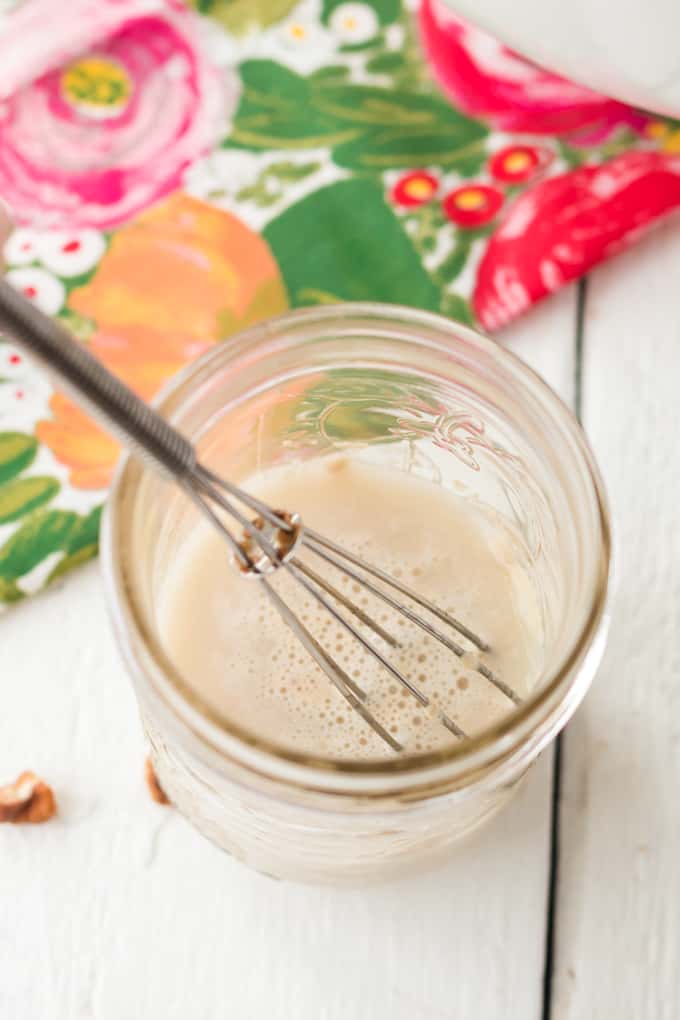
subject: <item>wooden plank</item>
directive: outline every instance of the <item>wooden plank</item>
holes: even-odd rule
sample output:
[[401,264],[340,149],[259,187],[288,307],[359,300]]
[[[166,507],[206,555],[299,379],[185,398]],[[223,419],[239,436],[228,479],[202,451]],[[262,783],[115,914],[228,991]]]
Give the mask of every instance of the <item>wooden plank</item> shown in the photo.
[[677,292],[680,239],[677,229],[668,227],[634,251],[598,271],[589,283],[583,357],[583,419],[608,484],[618,540],[618,593],[610,640],[603,667],[586,702],[567,731],[565,739],[553,1020],[676,1020],[680,1013],[679,929],[680,895],[680,656],[680,303]]
[[[31,767],[53,782],[60,802],[60,820],[40,829],[2,828],[0,845],[0,1017],[33,1020],[43,1017],[112,1020],[136,1016],[212,1020],[231,1015],[248,1020],[444,1020],[472,1016],[477,1020],[493,1020],[510,1015],[530,1020],[540,1017],[549,834],[550,758],[541,760],[509,810],[455,854],[447,868],[395,885],[346,891],[278,883],[247,871],[199,837],[176,813],[150,803],[142,780],[143,748],[132,693],[113,646],[96,568],[90,567],[47,594],[12,610],[1,622],[0,669],[5,690],[0,747],[0,778]],[[565,395],[571,392],[574,294],[568,293],[547,304],[509,334],[505,342],[535,363]]]
[[502,333],[500,340],[502,344],[525,361],[549,383],[569,406],[573,407],[574,397],[575,353],[575,334],[577,310],[577,287],[569,287],[532,311]]

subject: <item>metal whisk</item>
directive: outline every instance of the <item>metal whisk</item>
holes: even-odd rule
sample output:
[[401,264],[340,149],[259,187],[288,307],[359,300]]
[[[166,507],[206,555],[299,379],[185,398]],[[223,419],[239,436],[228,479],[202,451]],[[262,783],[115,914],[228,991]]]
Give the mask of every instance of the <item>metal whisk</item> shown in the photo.
[[[351,617],[393,649],[399,644],[374,618],[298,556],[302,547],[312,553],[315,558],[337,570],[404,617],[461,659],[467,652],[455,637],[463,637],[481,653],[491,651],[486,642],[456,619],[394,577],[368,563],[316,531],[306,527],[297,514],[271,508],[201,464],[191,443],[107,370],[59,324],[42,313],[5,281],[0,279],[0,330],[45,366],[57,378],[59,385],[134,452],[165,476],[175,481],[227,541],[237,566],[244,576],[257,579],[280,615],[341,695],[392,750],[402,752],[402,746],[369,710],[367,694],[318,641],[270,583],[271,574],[284,569],[395,680],[457,738],[466,738],[466,733],[393,663],[358,627]],[[514,704],[522,702],[517,693],[475,656],[474,669]],[[256,517],[246,516],[249,509]]]

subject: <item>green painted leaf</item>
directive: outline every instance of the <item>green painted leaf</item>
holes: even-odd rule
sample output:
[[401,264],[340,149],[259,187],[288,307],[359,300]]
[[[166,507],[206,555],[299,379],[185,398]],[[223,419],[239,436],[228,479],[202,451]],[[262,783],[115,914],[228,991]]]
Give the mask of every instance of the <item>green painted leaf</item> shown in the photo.
[[262,169],[253,183],[241,188],[235,196],[238,201],[251,201],[260,207],[266,207],[279,201],[282,196],[285,184],[302,180],[320,168],[320,162],[310,162],[302,164],[289,160],[282,160],[270,164]]
[[370,136],[339,145],[333,151],[335,162],[350,169],[371,171],[379,173],[391,168],[408,168],[426,165],[433,165],[455,170],[463,176],[472,176],[480,170],[486,159],[486,152],[482,137],[460,144],[448,129],[425,134],[418,131],[379,131]]
[[570,169],[576,169],[583,165],[588,160],[589,156],[588,152],[580,149],[575,148],[558,138],[557,142],[558,150],[560,155]]
[[441,313],[446,316],[465,325],[476,326],[476,321],[469,302],[460,295],[450,293],[443,296],[441,304]]
[[65,548],[69,555],[78,553],[84,549],[92,546],[96,547],[98,543],[100,524],[103,507],[99,506],[87,515],[80,518],[70,533]]
[[[401,0],[365,0],[366,6],[373,8],[381,24],[386,25],[396,20],[399,16],[401,12]],[[346,1],[344,0],[323,0],[322,9],[322,22],[327,23],[335,9]]]
[[318,69],[312,73],[309,80],[317,84],[336,84],[340,81],[348,78],[350,74],[350,70],[349,66],[343,65],[327,65]]
[[310,110],[308,116],[304,116],[302,110],[298,110],[295,115],[258,114],[252,117],[241,116],[235,119],[235,123],[227,145],[256,150],[287,149],[302,150],[310,148],[330,147],[356,138],[357,130],[351,127],[344,127],[336,122],[329,122],[327,118],[317,116]]
[[395,134],[411,127],[425,132],[444,125],[451,129],[461,131],[468,137],[469,132],[482,138],[488,131],[481,123],[472,120],[459,113],[438,95],[349,83],[333,87],[311,88],[310,90],[315,107],[328,116],[352,123],[375,127],[390,128]]
[[401,0],[370,0],[371,5],[375,9],[381,24],[386,25],[399,19],[402,8],[402,4]]
[[451,251],[435,270],[435,275],[443,284],[447,284],[455,280],[464,267],[469,257],[474,238],[463,232],[458,232],[454,246]]
[[464,175],[476,174],[485,159],[486,126],[461,114],[436,94],[340,82],[316,74],[307,79],[272,61],[252,60],[240,65],[244,88],[231,136],[226,144],[253,149],[299,149],[330,146],[335,162],[347,168],[380,173],[386,168],[437,165],[454,168]]
[[10,582],[23,576],[33,569],[49,555],[66,548],[71,533],[78,520],[78,514],[67,511],[47,510],[34,513],[14,532],[0,549],[0,578]]
[[385,198],[381,187],[372,180],[362,178],[337,182],[307,196],[270,222],[263,233],[281,269],[292,305],[313,304],[312,294],[330,295],[337,300],[369,300],[399,303],[432,309],[439,309],[439,291],[424,268],[412,243]]
[[80,549],[76,552],[70,555],[65,555],[56,565],[47,578],[46,584],[50,584],[75,568],[95,557],[99,546],[95,543]]
[[368,60],[366,64],[366,69],[371,72],[376,73],[390,73],[403,68],[405,61],[402,52],[392,51],[380,53]]
[[369,50],[375,49],[376,45],[379,41],[379,36],[376,35],[362,42],[352,43],[344,43],[339,48],[339,52],[343,54],[352,54],[365,52]]
[[12,604],[19,601],[24,597],[24,593],[20,589],[14,581],[6,581],[0,578],[0,603]]
[[60,484],[56,479],[45,476],[32,477],[16,479],[6,483],[0,488],[0,524],[5,524],[21,517],[50,501],[56,495],[60,488]]
[[87,515],[79,516],[75,512],[49,511],[35,513],[8,541],[0,551],[0,602],[12,602],[24,597],[15,580],[27,573],[49,555],[63,550],[64,555],[57,563],[47,579],[48,584],[90,559],[97,555],[99,530],[102,507],[97,507]]
[[237,200],[242,202],[251,201],[260,208],[265,208],[276,203],[280,197],[279,193],[269,192],[264,185],[254,186],[241,188],[235,196]]
[[[272,60],[254,60],[243,61],[239,68],[243,88],[230,137],[225,144],[255,149],[299,148],[330,145],[341,129],[335,120],[329,120],[311,107],[309,83],[305,78]],[[340,137],[351,137],[346,133]]]
[[35,457],[38,447],[37,440],[32,436],[17,432],[1,432],[0,437],[0,485],[18,474],[31,464]]
[[220,22],[231,33],[241,35],[253,30],[271,25],[285,17],[296,5],[299,0],[189,0],[190,5],[202,13],[210,15]]
[[264,173],[269,176],[273,176],[277,178],[281,181],[290,182],[296,182],[301,180],[320,169],[320,162],[311,162],[302,164],[289,161],[281,161],[272,164],[265,168]]
[[249,107],[262,106],[271,110],[282,109],[294,101],[305,99],[308,91],[307,80],[295,72],[274,61],[265,59],[251,59],[243,62],[240,66],[239,70],[244,89],[243,98]]

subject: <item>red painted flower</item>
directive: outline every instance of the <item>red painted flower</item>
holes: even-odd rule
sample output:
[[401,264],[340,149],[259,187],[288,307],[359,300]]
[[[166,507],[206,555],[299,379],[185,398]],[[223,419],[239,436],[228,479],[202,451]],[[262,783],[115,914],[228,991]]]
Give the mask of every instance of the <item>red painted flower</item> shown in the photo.
[[552,154],[548,149],[519,145],[511,145],[501,149],[493,155],[489,161],[489,170],[492,176],[498,181],[509,184],[525,182],[533,176],[552,160]]
[[490,240],[479,265],[472,303],[476,317],[485,329],[494,330],[505,325],[541,298],[580,276],[597,263],[623,249],[656,220],[672,210],[680,208],[680,158],[649,151],[630,151],[601,165],[587,166],[542,181],[517,198]]
[[442,207],[446,217],[462,228],[473,228],[487,223],[493,219],[503,204],[503,194],[496,188],[480,184],[473,184],[460,187],[450,192],[443,200]]
[[395,204],[405,207],[414,207],[419,206],[431,200],[438,189],[439,181],[434,175],[421,170],[417,170],[406,174],[399,178],[393,187],[391,193],[391,199]]

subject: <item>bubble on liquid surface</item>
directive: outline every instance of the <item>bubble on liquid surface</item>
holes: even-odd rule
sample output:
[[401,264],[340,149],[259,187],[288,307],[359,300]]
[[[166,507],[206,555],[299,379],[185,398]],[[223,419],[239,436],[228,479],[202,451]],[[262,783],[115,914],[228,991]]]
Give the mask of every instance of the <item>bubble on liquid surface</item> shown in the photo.
[[[427,483],[384,468],[366,467],[346,455],[340,468],[322,459],[271,470],[241,484],[271,504],[298,510],[306,523],[410,585],[438,605],[456,605],[463,621],[488,639],[494,651],[483,660],[521,694],[526,693],[540,666],[540,645],[534,629],[527,627],[516,593],[531,590],[524,572],[519,580],[513,575],[519,568],[495,558],[477,519],[462,499]],[[226,565],[222,539],[206,524],[201,524],[178,554],[161,603],[161,630],[169,652],[189,682],[222,713],[262,737],[298,750],[344,758],[386,758],[392,753],[351,707],[283,621],[257,582],[245,582]],[[342,576],[305,550],[300,557],[348,595],[391,634],[398,634],[399,647],[393,650],[367,626],[338,607],[342,615],[432,702],[425,712],[414,698],[323,606],[282,571],[273,576],[272,585],[325,650],[335,658],[342,671],[366,692],[368,708],[408,750],[433,750],[456,740],[437,718],[441,709],[471,735],[513,709],[507,698],[475,672],[481,661],[479,653],[455,633],[450,635],[466,649],[462,660],[355,582],[339,583]]]

